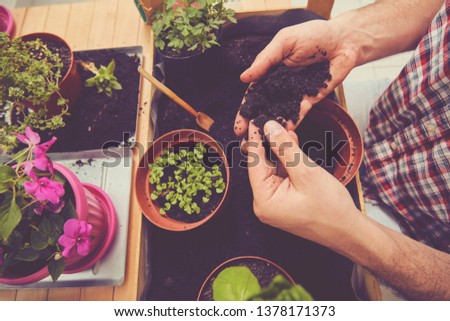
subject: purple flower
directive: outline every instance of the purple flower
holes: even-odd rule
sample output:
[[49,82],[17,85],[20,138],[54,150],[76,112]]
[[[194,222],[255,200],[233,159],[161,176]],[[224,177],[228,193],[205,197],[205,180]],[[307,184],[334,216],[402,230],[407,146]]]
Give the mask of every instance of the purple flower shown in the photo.
[[65,202],[64,200],[60,200],[60,202],[56,204],[53,204],[49,202],[42,202],[34,208],[34,212],[38,215],[41,215],[45,209],[53,213],[58,214],[59,214],[64,207],[65,206]]
[[48,201],[51,203],[56,205],[60,202],[60,198],[64,195],[64,189],[63,184],[59,182],[53,181],[47,177],[37,178],[35,174],[30,176],[34,181],[25,181],[24,184],[25,192],[29,194],[34,196],[38,201]]
[[65,248],[62,253],[63,257],[68,258],[71,254],[71,253],[75,247],[77,252],[80,256],[88,256],[90,249],[90,238],[92,227],[93,226],[85,221],[80,221],[76,219],[69,219],[64,225],[64,233],[58,240],[59,244]]

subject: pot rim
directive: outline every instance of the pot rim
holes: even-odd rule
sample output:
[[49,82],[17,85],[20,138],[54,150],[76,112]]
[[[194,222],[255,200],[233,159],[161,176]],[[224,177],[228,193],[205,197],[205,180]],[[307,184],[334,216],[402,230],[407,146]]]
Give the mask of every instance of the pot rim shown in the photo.
[[206,287],[210,279],[219,271],[226,265],[233,262],[237,262],[243,260],[250,260],[250,259],[264,262],[272,265],[280,271],[287,279],[289,281],[293,284],[297,284],[296,283],[289,273],[288,273],[281,267],[277,264],[268,259],[261,257],[248,255],[250,256],[240,256],[229,259],[225,261],[220,264],[210,272],[211,273],[207,276],[200,289],[197,297],[197,301],[200,301],[204,288]]
[[[135,185],[138,202],[142,212],[144,215],[150,222],[159,227],[166,230],[179,232],[194,229],[204,224],[217,214],[223,206],[228,195],[231,177],[228,163],[225,152],[219,142],[206,133],[192,129],[179,129],[167,133],[157,138],[147,150],[140,161],[136,175]],[[150,170],[148,168],[149,161],[152,160],[148,156],[152,150],[154,145],[159,143],[165,140],[169,141],[169,138],[181,133],[186,133],[188,137],[192,135],[193,139],[188,141],[197,142],[206,142],[194,138],[199,137],[203,137],[209,142],[216,143],[220,150],[217,151],[223,163],[225,169],[226,179],[226,186],[221,200],[213,212],[201,220],[196,222],[189,223],[175,220],[169,217],[165,217],[162,224],[160,222],[153,220],[152,213],[161,216],[161,214],[155,210],[155,203],[148,194],[148,178],[150,174]],[[149,208],[148,203],[140,197],[143,193],[147,199],[150,204],[151,202],[151,207]],[[141,182],[138,178],[141,174],[145,176],[145,181]],[[142,190],[144,188],[144,193],[137,192]],[[170,221],[173,224],[165,224]],[[163,150],[167,149],[167,147],[162,149]]]
[[[328,98],[324,98],[313,106],[311,112],[315,110],[323,113],[330,118],[334,120],[346,135],[349,143],[349,148],[354,148],[355,152],[354,158],[350,154],[350,158],[354,162],[347,164],[346,175],[345,179],[341,180],[333,175],[336,178],[345,186],[355,177],[361,164],[362,164],[364,152],[364,145],[361,133],[352,116],[338,103]],[[330,108],[336,112],[336,114],[326,113],[326,108]],[[354,164],[350,168],[349,167],[350,164]]]
[[[75,64],[75,60],[72,48],[70,46],[63,38],[53,33],[45,32],[32,32],[34,33],[30,33],[20,36],[21,39],[25,41],[32,40],[34,40],[38,38],[43,39],[39,37],[42,36],[55,39],[57,41],[62,43],[69,49],[70,53],[70,65],[69,65],[66,73],[61,78],[58,82],[60,87],[63,82],[67,79],[70,73],[70,72]],[[27,39],[29,40],[24,40]]]

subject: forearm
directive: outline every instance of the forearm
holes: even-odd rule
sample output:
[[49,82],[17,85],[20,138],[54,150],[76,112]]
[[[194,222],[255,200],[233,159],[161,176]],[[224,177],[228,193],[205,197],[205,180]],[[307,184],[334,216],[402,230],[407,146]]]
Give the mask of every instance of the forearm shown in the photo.
[[414,49],[422,37],[426,32],[433,18],[444,2],[443,0],[382,0],[375,3],[354,11],[347,12],[330,21],[341,34],[342,39],[347,42],[357,51],[357,65],[361,65],[368,62],[408,50]]
[[438,251],[387,228],[369,218],[359,215],[350,230],[341,237],[341,241],[332,245],[333,249],[357,263],[365,267],[410,299],[433,299],[446,300],[450,299],[450,254]]

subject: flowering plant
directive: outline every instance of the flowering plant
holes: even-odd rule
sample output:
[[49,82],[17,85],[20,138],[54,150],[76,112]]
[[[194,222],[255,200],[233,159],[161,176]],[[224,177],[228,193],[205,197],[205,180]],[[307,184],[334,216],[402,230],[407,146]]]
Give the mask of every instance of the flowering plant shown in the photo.
[[233,10],[224,7],[225,0],[164,0],[164,4],[162,8],[155,11],[152,16],[153,21],[152,25],[152,29],[155,35],[155,46],[166,53],[170,53],[173,55],[179,55],[182,53],[199,51],[202,52],[215,45],[219,45],[217,38],[219,27],[228,20],[231,22],[236,23]]
[[90,251],[91,232],[92,226],[86,222],[78,220],[76,211],[71,199],[73,193],[65,179],[54,171],[52,161],[45,155],[55,141],[56,137],[44,143],[40,143],[41,137],[28,126],[23,134],[16,134],[18,141],[27,145],[24,149],[13,155],[9,161],[0,165],[0,276],[24,276],[35,272],[47,266],[52,279],[56,281],[65,268],[65,259],[77,253],[82,256],[86,256]]

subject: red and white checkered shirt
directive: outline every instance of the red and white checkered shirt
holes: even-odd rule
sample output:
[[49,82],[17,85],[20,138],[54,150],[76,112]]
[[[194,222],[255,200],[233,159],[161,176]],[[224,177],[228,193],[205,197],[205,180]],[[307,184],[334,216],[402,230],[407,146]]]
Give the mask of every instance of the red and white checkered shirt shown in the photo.
[[365,145],[366,153],[364,162],[366,173],[362,178],[364,191],[366,198],[380,204],[388,206],[396,215],[404,233],[415,239],[450,254],[450,0],[447,0],[416,49],[412,58],[375,104],[370,115],[370,124],[365,137]]

